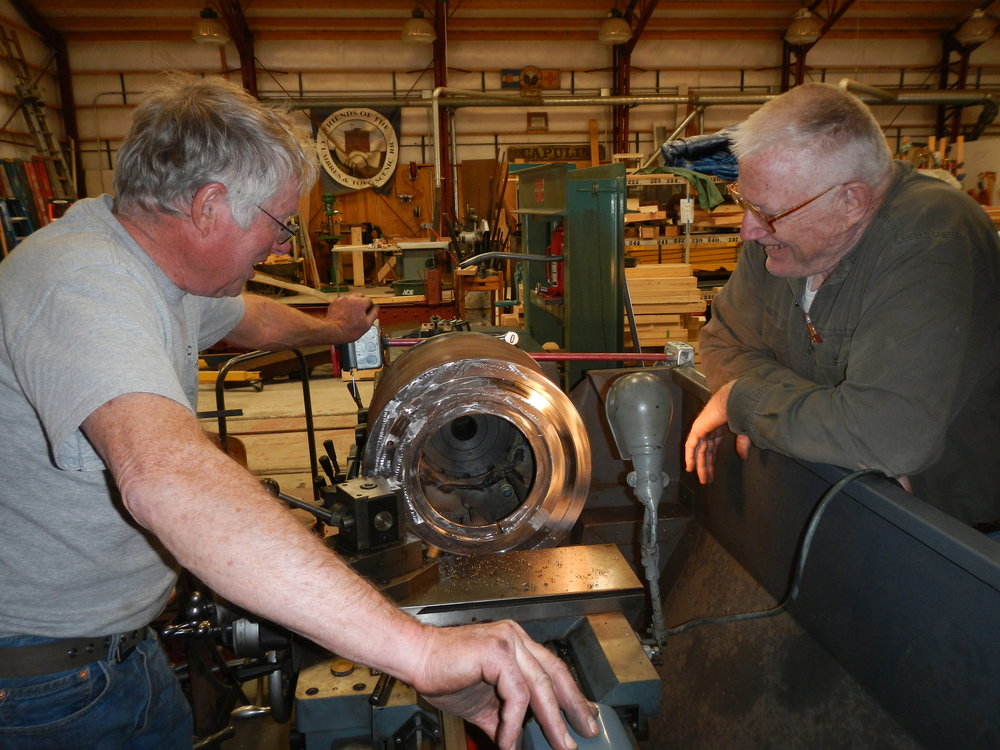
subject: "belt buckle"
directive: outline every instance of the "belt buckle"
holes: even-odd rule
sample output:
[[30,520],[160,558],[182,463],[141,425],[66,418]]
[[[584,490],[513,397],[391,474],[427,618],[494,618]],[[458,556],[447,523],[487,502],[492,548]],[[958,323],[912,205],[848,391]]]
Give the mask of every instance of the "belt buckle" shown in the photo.
[[[118,634],[117,637],[113,636],[108,636],[105,640],[105,645],[107,649],[107,661],[113,664],[120,664],[132,653],[140,641],[141,630],[136,630],[129,633]],[[123,649],[122,646],[131,640],[131,645]]]

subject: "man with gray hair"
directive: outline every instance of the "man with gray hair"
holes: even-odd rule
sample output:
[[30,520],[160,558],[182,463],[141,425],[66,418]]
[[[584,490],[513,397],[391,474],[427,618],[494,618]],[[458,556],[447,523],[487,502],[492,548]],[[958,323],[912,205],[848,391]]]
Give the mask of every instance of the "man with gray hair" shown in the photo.
[[165,657],[146,625],[163,610],[175,582],[174,560],[226,599],[346,657],[400,678],[442,708],[481,726],[506,750],[513,749],[529,704],[556,749],[575,748],[559,709],[587,737],[596,733],[595,707],[583,698],[563,662],[509,621],[459,628],[431,628],[404,614],[361,578],[263,489],[255,477],[209,443],[196,417],[198,351],[222,338],[243,347],[271,349],[350,342],[368,330],[379,311],[360,296],[333,301],[324,317],[313,317],[266,298],[241,293],[256,264],[280,249],[295,231],[288,220],[317,176],[314,159],[287,116],[263,106],[241,89],[219,79],[184,77],[150,95],[135,111],[132,129],[118,154],[114,201],[108,196],[78,201],[63,217],[30,236],[0,264],[0,418],[6,438],[0,481],[0,744],[6,750],[79,747],[124,750],[172,750],[192,747],[191,714]]
[[735,432],[737,452],[745,459],[750,444],[814,462],[880,470],[929,503],[967,523],[986,526],[1000,520],[1000,292],[1000,243],[988,217],[968,196],[938,180],[919,174],[910,163],[893,161],[881,130],[867,106],[850,94],[829,84],[805,84],[767,103],[737,128],[732,147],[739,161],[739,179],[729,191],[745,212],[741,232],[744,243],[734,274],[713,302],[711,322],[701,332],[701,361],[714,394],[692,426],[685,446],[687,467],[704,483],[712,480],[716,448],[727,431]]

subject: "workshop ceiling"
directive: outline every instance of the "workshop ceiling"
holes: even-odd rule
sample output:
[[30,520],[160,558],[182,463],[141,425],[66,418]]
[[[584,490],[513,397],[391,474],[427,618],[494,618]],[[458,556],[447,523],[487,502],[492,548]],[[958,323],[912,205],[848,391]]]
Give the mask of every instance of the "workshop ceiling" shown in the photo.
[[[444,5],[448,13],[448,41],[527,40],[593,41],[599,25],[611,8],[627,9],[631,2],[636,18],[653,7],[640,39],[781,39],[796,10],[806,5],[823,18],[836,18],[825,37],[840,39],[935,39],[957,27],[974,9],[991,5],[983,0],[777,0],[495,0],[448,0]],[[432,16],[436,0],[210,0],[12,0],[15,7],[37,12],[37,19],[68,42],[121,40],[172,41],[188,40],[194,23],[205,4],[212,4],[223,13],[241,10],[255,41],[346,40],[398,40],[400,27],[418,5]]]

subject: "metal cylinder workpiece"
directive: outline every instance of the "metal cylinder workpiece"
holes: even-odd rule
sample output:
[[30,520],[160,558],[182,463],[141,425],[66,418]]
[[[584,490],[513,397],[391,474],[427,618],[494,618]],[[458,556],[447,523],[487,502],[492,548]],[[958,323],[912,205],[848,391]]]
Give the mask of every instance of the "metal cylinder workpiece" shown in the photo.
[[456,554],[480,554],[554,546],[565,538],[582,511],[590,481],[590,447],[583,421],[571,401],[528,354],[493,336],[474,332],[454,332],[435,336],[407,351],[393,363],[375,389],[368,413],[369,429],[362,460],[364,474],[394,478],[402,489],[410,530],[428,544]]

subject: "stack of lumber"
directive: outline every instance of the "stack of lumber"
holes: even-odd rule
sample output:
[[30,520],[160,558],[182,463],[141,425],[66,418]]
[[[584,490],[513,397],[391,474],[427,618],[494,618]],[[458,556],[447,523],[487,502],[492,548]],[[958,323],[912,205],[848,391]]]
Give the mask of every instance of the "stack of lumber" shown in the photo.
[[723,228],[729,230],[738,231],[741,225],[744,211],[740,206],[729,203],[723,203],[711,211],[695,210],[694,215],[693,229],[706,229]]
[[[714,271],[720,269],[734,271],[741,242],[737,234],[692,235],[687,254],[687,261],[693,270],[706,271]],[[673,243],[641,244],[630,244],[626,239],[625,252],[626,257],[636,258],[640,265],[651,264],[683,264],[685,257],[683,238],[678,238],[678,242]]]
[[[706,305],[690,264],[675,263],[671,264],[642,264],[625,270],[626,280],[633,309],[640,347],[661,349],[667,341],[684,341],[695,345]],[[626,320],[625,340],[626,348],[633,348],[632,337]]]
[[679,235],[679,227],[674,223],[667,210],[656,202],[642,204],[638,198],[628,198],[624,220],[624,237],[632,239],[656,239],[662,237],[674,237]]

